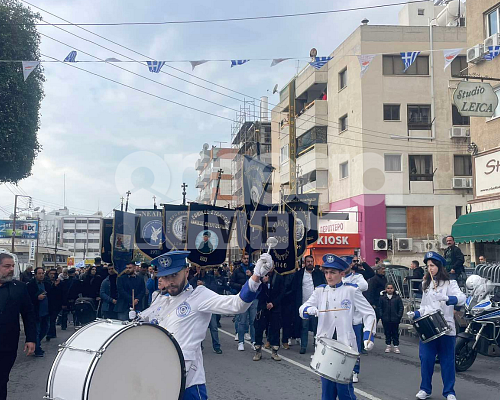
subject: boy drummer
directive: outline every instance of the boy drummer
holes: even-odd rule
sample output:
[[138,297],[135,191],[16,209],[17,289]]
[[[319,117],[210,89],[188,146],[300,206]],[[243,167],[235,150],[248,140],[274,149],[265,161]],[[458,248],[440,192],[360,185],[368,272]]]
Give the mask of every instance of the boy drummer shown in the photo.
[[[342,280],[349,265],[338,256],[331,254],[325,254],[322,267],[328,285],[321,285],[316,288],[311,296],[299,309],[301,318],[306,319],[312,316],[318,316],[318,322],[317,337],[332,338],[357,350],[356,337],[352,326],[354,310],[359,311],[362,317],[365,328],[364,335],[364,345],[367,351],[374,347],[374,332],[370,336],[370,329],[374,330],[375,312],[368,302],[357,288],[357,284],[343,283]],[[322,377],[322,400],[349,400],[356,399],[352,382],[348,384],[340,384],[329,380]],[[343,309],[339,311],[320,312],[333,309]]]

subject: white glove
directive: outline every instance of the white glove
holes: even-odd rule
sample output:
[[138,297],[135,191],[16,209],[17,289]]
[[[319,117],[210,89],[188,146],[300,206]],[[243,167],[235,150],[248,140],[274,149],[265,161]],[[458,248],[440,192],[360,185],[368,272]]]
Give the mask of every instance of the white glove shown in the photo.
[[136,318],[137,314],[135,310],[130,310],[129,313],[129,320],[134,320]]
[[435,301],[442,302],[446,302],[450,299],[449,298],[448,296],[444,294],[439,292],[434,292],[432,296]]
[[364,343],[364,347],[366,351],[368,351],[372,350],[374,346],[374,342],[370,340],[365,340]]
[[318,311],[317,307],[313,306],[309,306],[311,307],[307,307],[306,311],[304,312],[311,316],[316,316],[318,315]]
[[415,317],[415,312],[411,311],[407,312],[407,315],[410,320],[410,321],[414,321],[413,320]]
[[262,253],[254,269],[254,274],[260,277],[266,276],[273,268],[273,261],[271,255],[268,253]]

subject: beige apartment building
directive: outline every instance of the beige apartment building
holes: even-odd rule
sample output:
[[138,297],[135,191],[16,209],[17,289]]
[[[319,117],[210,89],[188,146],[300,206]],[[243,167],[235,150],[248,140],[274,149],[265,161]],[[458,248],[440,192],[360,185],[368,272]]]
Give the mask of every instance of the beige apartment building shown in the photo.
[[[467,149],[469,142],[469,118],[463,118],[452,103],[453,92],[460,80],[458,76],[466,67],[467,32],[464,26],[435,26],[436,20],[432,24],[432,42],[430,26],[406,26],[402,24],[420,24],[423,16],[430,15],[424,20],[435,19],[444,8],[434,9],[425,3],[421,8],[411,5],[402,9],[399,26],[378,26],[365,22],[330,54],[334,58],[318,71],[310,66],[300,72],[280,93],[280,103],[272,111],[272,129],[280,132],[280,140],[275,142],[273,152],[279,153],[279,183],[273,186],[275,193],[281,185],[286,192],[289,188],[291,170],[289,166],[289,85],[295,85],[296,135],[296,172],[298,193],[319,192],[323,215],[320,221],[321,244],[311,245],[311,252],[318,259],[325,253],[350,254],[357,249],[372,264],[376,256],[406,265],[413,259],[422,259],[418,254],[430,250],[442,251],[444,236],[450,233],[453,224],[466,210],[467,201],[472,199],[472,161]],[[461,55],[445,70],[442,49],[463,48]],[[416,60],[405,73],[400,52],[421,51]],[[376,54],[364,76],[360,77],[360,64],[357,55]]]

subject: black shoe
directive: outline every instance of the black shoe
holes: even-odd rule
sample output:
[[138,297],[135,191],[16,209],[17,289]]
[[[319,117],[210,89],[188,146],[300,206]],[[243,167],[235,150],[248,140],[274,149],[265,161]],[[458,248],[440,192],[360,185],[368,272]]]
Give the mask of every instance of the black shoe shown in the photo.
[[218,349],[214,349],[214,352],[217,354],[222,354],[222,351],[219,347]]
[[305,354],[306,352],[306,348],[301,348],[299,353],[301,354]]
[[62,331],[66,331],[68,329],[66,328],[61,328]]
[[43,352],[41,353],[35,353],[34,356],[37,357],[44,357],[44,353]]
[[52,337],[46,337],[46,341],[49,342],[50,342],[51,338]]
[[218,328],[222,328],[222,326],[218,321],[217,326]]

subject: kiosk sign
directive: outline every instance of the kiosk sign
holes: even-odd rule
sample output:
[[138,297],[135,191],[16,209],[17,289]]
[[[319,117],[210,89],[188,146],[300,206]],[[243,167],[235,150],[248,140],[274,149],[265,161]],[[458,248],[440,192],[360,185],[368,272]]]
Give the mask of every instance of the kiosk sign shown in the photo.
[[498,104],[498,98],[492,87],[489,83],[468,82],[464,81],[459,83],[459,84],[453,95],[453,101],[462,116],[489,117],[493,115]]

